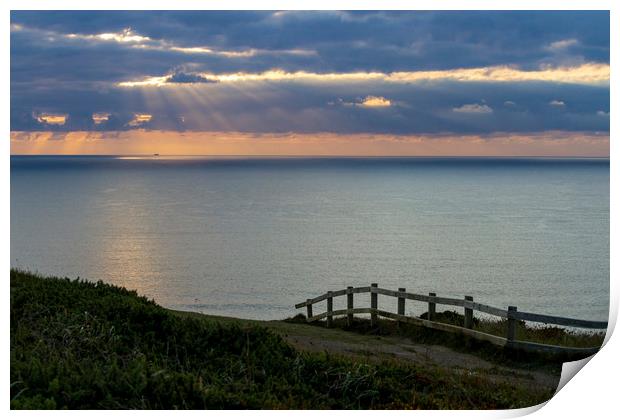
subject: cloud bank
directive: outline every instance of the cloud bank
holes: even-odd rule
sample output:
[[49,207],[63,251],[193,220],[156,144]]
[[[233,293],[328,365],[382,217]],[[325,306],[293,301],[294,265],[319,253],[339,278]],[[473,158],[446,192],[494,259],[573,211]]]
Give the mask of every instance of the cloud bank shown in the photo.
[[539,132],[609,133],[609,12],[558,11],[514,12],[230,12],[208,11],[175,12],[85,11],[12,11],[11,18],[11,130],[15,132],[134,132],[137,128],[153,132],[232,132],[256,135],[276,133],[415,136],[422,135],[487,136],[502,132],[520,135]]

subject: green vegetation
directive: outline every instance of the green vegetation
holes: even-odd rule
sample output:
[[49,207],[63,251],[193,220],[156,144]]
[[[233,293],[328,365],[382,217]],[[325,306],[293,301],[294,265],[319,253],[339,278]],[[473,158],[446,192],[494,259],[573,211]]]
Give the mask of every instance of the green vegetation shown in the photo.
[[[379,318],[377,325],[372,326],[369,319],[356,317],[351,325],[347,324],[346,317],[338,317],[333,320],[333,329],[348,331],[369,337],[401,337],[409,339],[416,343],[431,345],[441,345],[464,353],[471,354],[493,363],[498,363],[505,367],[520,369],[532,369],[560,376],[563,362],[580,359],[587,356],[573,355],[573,356],[521,351],[502,348],[492,344],[454,333],[441,331],[406,323],[399,323],[390,319]],[[523,322],[517,322],[517,339],[554,345],[581,347],[583,348],[600,347],[604,339],[604,333],[600,332],[591,333],[587,332],[580,333],[555,327],[532,327]],[[502,337],[506,335],[507,320],[491,320],[474,318],[474,329]],[[454,311],[435,313],[435,321],[453,325],[464,326],[464,316]],[[320,330],[327,327],[325,321],[317,321],[307,324],[304,314],[299,314],[284,321],[298,325],[311,325]],[[419,317],[426,318],[426,312]]]
[[[599,330],[593,331],[582,330],[578,331],[549,325],[535,326],[529,325],[523,321],[517,321],[516,326],[516,340],[533,342],[560,346],[585,348],[600,347],[604,341],[605,333]],[[498,320],[474,318],[474,329],[490,334],[498,336],[505,337],[507,333],[508,323],[505,319]],[[463,325],[464,316],[453,311],[447,311],[440,314],[440,322],[452,323],[456,325]]]
[[392,361],[374,362],[340,356],[296,351],[273,331],[256,323],[220,322],[200,316],[186,316],[165,309],[131,291],[102,283],[44,277],[11,269],[11,407],[15,409],[55,408],[88,409],[222,408],[229,409],[262,408],[374,408],[477,409],[525,407],[541,403],[552,396],[554,389],[541,390],[518,384],[492,382],[483,376]]
[[[599,330],[593,331],[581,331],[571,330],[554,326],[531,326],[522,321],[516,321],[516,339],[519,340],[567,347],[586,348],[601,347],[606,333]],[[371,333],[387,335],[404,335],[412,338],[435,341],[439,338],[443,343],[447,336],[455,336],[451,333],[443,333],[418,326],[405,324],[399,324],[395,321],[381,319],[377,328],[372,328],[368,319],[356,318],[353,326],[346,326],[346,318],[337,318],[334,325],[344,329],[356,331],[362,333]],[[506,337],[508,324],[506,319],[485,319],[473,317],[473,326],[475,330],[501,337]],[[455,311],[445,311],[435,314],[434,321],[459,326],[464,326],[464,315],[460,314]],[[299,313],[296,317],[290,318],[287,322],[305,322],[306,317]],[[461,345],[463,341],[462,337],[456,336],[456,344]],[[423,313],[419,318],[426,319],[428,313]],[[326,322],[315,322],[316,325],[324,325]]]

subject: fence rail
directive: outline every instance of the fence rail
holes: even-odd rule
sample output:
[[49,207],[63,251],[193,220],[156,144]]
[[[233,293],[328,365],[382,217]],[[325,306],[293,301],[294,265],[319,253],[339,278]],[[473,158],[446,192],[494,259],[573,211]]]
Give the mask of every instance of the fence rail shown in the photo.
[[[533,351],[580,355],[586,355],[596,353],[600,348],[584,348],[557,346],[516,340],[516,321],[523,321],[537,322],[556,325],[592,329],[607,329],[607,321],[593,321],[523,312],[518,311],[516,306],[509,306],[507,310],[475,302],[472,296],[466,296],[462,299],[440,297],[433,293],[426,295],[408,293],[403,287],[395,291],[378,287],[378,283],[374,283],[370,286],[358,287],[349,287],[341,290],[328,292],[295,305],[296,310],[306,306],[308,323],[327,318],[327,327],[332,326],[334,316],[346,316],[349,323],[353,321],[353,314],[371,314],[371,324],[376,324],[378,316],[449,332],[459,333],[500,346]],[[508,319],[508,325],[506,337],[501,337],[479,331],[473,330],[473,310]],[[461,307],[464,309],[464,327],[434,321],[437,304]],[[412,300],[428,303],[427,319],[409,316],[405,315],[405,300]],[[397,313],[382,310],[378,309],[378,295],[382,295],[397,298]],[[354,294],[371,293],[371,308],[354,308]],[[333,310],[333,298],[347,295],[347,309]],[[327,300],[327,311],[313,316],[313,304]]]

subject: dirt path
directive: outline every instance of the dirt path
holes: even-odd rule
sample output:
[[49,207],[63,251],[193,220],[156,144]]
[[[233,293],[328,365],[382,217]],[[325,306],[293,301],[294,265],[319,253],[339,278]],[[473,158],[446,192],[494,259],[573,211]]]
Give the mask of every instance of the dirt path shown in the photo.
[[560,376],[534,370],[517,369],[504,366],[483,359],[475,355],[459,352],[440,345],[431,345],[416,343],[409,339],[402,337],[369,336],[341,330],[328,330],[317,327],[307,327],[315,331],[307,331],[303,328],[287,331],[277,328],[287,342],[299,350],[315,352],[326,352],[379,361],[389,359],[445,369],[449,369],[461,374],[480,375],[498,382],[519,383],[538,388],[551,389],[557,388]]
[[470,353],[460,352],[444,346],[416,343],[406,337],[365,335],[336,328],[329,329],[305,324],[291,323],[280,321],[255,321],[176,311],[187,316],[205,317],[220,322],[238,322],[265,326],[282,336],[285,340],[298,350],[312,352],[325,352],[374,361],[392,360],[424,366],[451,370],[458,374],[476,375],[502,383],[517,383],[540,389],[556,389],[561,376],[533,369],[517,368],[509,367],[489,361]]

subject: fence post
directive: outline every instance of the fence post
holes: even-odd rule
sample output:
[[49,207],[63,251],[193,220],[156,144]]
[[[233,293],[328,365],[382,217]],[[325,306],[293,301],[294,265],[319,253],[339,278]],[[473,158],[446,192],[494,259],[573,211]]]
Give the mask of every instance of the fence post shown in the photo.
[[333,292],[328,290],[327,295],[327,314],[328,312],[327,319],[327,327],[331,329],[333,321],[333,317],[331,314],[333,310],[333,295],[332,297]]
[[508,342],[511,342],[515,340],[516,336],[516,319],[514,318],[514,314],[517,310],[517,306],[509,306],[508,308],[507,321],[508,319],[507,338]]
[[379,284],[375,283],[371,283],[371,326],[376,326],[377,324],[377,315],[376,311],[378,307],[378,303],[377,294],[376,292],[372,292],[372,288],[377,288]]
[[[472,329],[473,325],[473,309],[467,308],[465,306],[464,313],[465,317],[464,318],[464,327],[470,329]],[[471,296],[465,296],[465,300],[468,301],[473,301],[473,297]]]
[[[435,302],[431,302],[429,301],[428,305],[427,318],[428,320],[432,320],[435,318],[436,304]],[[429,292],[429,296],[434,297],[436,297],[436,293],[431,292],[430,294]]]
[[313,317],[313,315],[311,299],[307,299],[306,301],[307,315],[307,319],[309,323],[309,319]]
[[397,308],[398,312],[396,312],[400,315],[405,315],[405,299],[404,294],[407,290],[404,288],[398,288],[399,295],[398,300],[398,304]]
[[[397,314],[400,315],[404,316],[405,314],[405,299],[404,294],[407,290],[404,288],[398,288],[397,309]],[[397,319],[397,327],[400,328],[401,326],[401,321]]]
[[[353,288],[354,287],[351,286],[347,287],[347,309],[351,311],[354,307],[354,301]],[[348,313],[347,316],[347,322],[349,326],[351,326],[353,322],[353,313]]]

